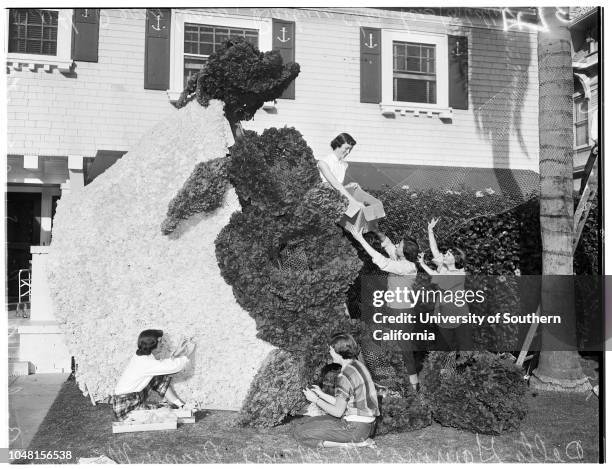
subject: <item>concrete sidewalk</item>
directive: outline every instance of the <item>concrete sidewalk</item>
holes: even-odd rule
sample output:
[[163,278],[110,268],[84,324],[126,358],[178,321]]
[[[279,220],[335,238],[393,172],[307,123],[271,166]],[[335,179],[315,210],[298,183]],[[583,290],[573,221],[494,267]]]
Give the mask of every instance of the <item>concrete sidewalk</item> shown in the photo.
[[28,446],[55,399],[62,385],[70,375],[66,373],[51,373],[49,374],[34,374],[26,376],[19,376],[9,377],[9,448],[14,449],[26,449]]

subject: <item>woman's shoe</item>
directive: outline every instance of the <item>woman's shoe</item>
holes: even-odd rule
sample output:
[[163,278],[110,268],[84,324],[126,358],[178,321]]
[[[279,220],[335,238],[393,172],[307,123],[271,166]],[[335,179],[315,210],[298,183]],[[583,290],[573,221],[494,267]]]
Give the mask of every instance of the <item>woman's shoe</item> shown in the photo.
[[353,446],[358,447],[365,447],[376,448],[376,444],[374,440],[372,438],[368,438],[362,442],[357,443],[353,443]]

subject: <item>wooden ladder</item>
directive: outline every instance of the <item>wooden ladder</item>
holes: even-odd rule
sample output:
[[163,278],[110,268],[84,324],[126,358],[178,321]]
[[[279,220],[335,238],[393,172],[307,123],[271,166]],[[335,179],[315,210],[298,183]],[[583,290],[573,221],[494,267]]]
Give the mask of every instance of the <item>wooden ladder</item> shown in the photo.
[[[594,157],[585,186],[574,214],[574,224],[573,249],[572,253],[574,254],[578,244],[585,224],[596,196],[598,187],[597,161],[598,155],[592,153],[590,158]],[[538,322],[532,323],[526,336],[522,347],[516,362],[517,366],[522,367],[530,347],[537,330]],[[540,316],[540,304],[535,314]]]

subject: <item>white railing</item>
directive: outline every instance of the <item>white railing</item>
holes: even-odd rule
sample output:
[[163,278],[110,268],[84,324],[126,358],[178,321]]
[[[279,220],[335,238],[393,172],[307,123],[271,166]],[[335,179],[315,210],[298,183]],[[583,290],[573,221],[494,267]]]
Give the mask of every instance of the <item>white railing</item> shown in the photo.
[[18,281],[19,299],[17,307],[16,314],[25,317],[29,317],[29,313],[31,298],[31,273],[30,269],[20,269],[18,272]]

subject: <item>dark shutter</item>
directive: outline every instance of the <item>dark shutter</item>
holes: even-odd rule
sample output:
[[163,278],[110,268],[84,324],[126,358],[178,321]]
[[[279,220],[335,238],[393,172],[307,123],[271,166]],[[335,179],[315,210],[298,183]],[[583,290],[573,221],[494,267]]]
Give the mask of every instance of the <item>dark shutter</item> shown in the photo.
[[376,28],[372,28],[360,27],[360,102],[365,103],[381,103],[381,30]]
[[468,42],[467,37],[461,36],[448,36],[449,66],[449,106],[455,109],[459,109],[468,110]]
[[[295,23],[281,20],[273,19],[273,50],[277,50],[279,51],[284,63],[293,62],[295,61]],[[283,99],[295,99],[295,81],[293,81],[280,97]]]
[[167,8],[153,8],[146,11],[145,61],[144,89],[166,90],[169,88],[170,76],[170,44],[171,10]]
[[100,10],[90,8],[80,9],[74,9],[73,19],[72,40],[72,59],[77,61],[92,62],[98,62],[99,21],[100,14]]

